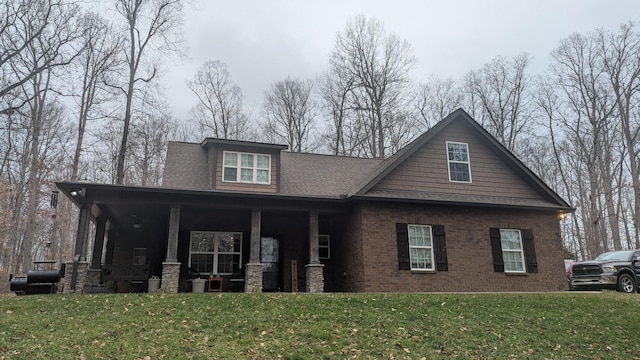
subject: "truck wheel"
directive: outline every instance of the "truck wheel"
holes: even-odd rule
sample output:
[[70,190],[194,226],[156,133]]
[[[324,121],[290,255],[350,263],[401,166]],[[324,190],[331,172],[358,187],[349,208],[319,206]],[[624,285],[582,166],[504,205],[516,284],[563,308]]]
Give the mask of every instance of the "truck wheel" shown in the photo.
[[618,278],[617,286],[617,290],[620,292],[630,293],[634,293],[637,291],[635,282],[631,276],[627,274],[620,274]]

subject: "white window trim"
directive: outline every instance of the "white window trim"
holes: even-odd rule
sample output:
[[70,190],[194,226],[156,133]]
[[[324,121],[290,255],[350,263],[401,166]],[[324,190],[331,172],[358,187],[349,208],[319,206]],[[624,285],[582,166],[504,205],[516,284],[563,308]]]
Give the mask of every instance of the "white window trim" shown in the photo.
[[[252,184],[271,185],[271,154],[263,154],[242,152],[228,151],[223,151],[222,168],[222,182],[231,183],[243,183]],[[250,155],[254,156],[254,160],[252,169],[253,171],[253,177],[252,181],[245,181],[241,180],[241,169],[248,169],[248,167],[241,167],[241,159],[242,155]],[[225,180],[225,176],[226,168],[236,168],[236,181],[229,180]],[[262,156],[269,158],[269,165],[267,169],[262,168],[258,168],[258,164],[257,157]],[[237,162],[235,166],[226,165],[225,161],[227,154],[237,154]],[[268,170],[268,180],[265,182],[258,181],[258,170]]]
[[[504,252],[515,253],[519,252],[520,256],[520,260],[522,265],[522,271],[507,270],[505,263],[504,273],[516,273],[518,274],[527,272],[525,260],[524,256],[523,241],[522,234],[520,229],[502,229],[501,227],[500,232],[501,246],[501,250],[503,255],[503,259],[504,259]],[[517,232],[519,239],[519,250],[508,249],[504,249],[502,245],[502,231],[512,231]],[[504,265],[504,260],[503,262]]]
[[[456,142],[446,141],[446,148],[447,168],[449,177],[449,181],[455,183],[462,183],[467,184],[472,183],[472,174],[470,162],[470,156],[468,143]],[[469,174],[469,181],[452,180],[451,174],[451,170],[450,163],[462,164],[466,164],[468,168]],[[467,162],[463,161],[451,160],[449,158],[449,144],[453,144],[464,145],[466,148],[467,158]]]
[[[319,234],[319,246],[318,244],[319,249],[326,248],[327,250],[327,256],[325,257],[319,256],[319,259],[321,259],[325,260],[330,259],[330,236],[325,234]],[[320,238],[322,238],[322,237],[326,238],[327,242],[327,245],[325,246],[320,243]]]
[[[191,262],[191,258],[193,254],[198,254],[213,255],[213,263],[212,267],[213,271],[213,274],[222,275],[233,275],[233,273],[217,273],[218,265],[218,259],[219,255],[239,255],[239,261],[238,268],[241,269],[242,267],[242,232],[238,231],[223,231],[219,232],[211,231],[193,231],[190,233],[189,250],[189,257],[188,266],[191,267],[192,266]],[[214,234],[215,236],[214,251],[212,252],[192,251],[192,243],[194,234]],[[218,235],[220,234],[236,234],[240,235],[240,247],[239,252],[219,252]],[[200,274],[211,275],[211,273],[205,273]]]
[[[409,255],[410,267],[411,271],[435,271],[434,245],[433,230],[431,225],[407,224],[407,239],[409,247]],[[431,246],[412,246],[410,236],[410,227],[423,227],[427,228],[430,234],[431,242]],[[431,268],[413,268],[413,262],[411,258],[411,248],[422,249],[429,249],[431,256]]]

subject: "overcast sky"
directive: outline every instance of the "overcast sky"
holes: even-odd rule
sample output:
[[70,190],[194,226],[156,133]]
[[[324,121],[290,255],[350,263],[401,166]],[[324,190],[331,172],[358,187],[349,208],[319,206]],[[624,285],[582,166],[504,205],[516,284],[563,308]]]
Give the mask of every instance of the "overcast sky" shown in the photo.
[[415,80],[425,80],[431,73],[443,78],[449,77],[458,78],[470,71],[477,69],[499,55],[510,57],[526,51],[533,56],[532,73],[542,72],[549,64],[549,53],[558,45],[560,40],[575,32],[586,34],[600,28],[615,30],[622,24],[631,21],[640,22],[640,0],[348,0],[238,0],[234,1],[210,0],[199,0],[194,7],[185,7],[184,31],[188,45],[188,59],[171,65],[163,81],[168,98],[178,119],[186,119],[195,101],[185,84],[206,60],[220,60],[227,64],[232,79],[243,91],[247,108],[257,116],[265,90],[272,84],[289,76],[301,79],[314,78],[327,69],[329,53],[333,50],[336,34],[344,29],[347,21],[360,14],[383,21],[387,33],[394,33],[409,42],[417,61],[412,76]]

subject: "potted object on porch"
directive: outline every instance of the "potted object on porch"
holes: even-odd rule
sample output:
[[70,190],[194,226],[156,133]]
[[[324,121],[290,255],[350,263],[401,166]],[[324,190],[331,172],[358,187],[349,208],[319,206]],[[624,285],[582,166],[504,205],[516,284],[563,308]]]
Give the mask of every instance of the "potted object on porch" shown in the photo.
[[160,286],[161,279],[157,276],[152,276],[148,281],[148,293],[153,293],[158,291]]
[[192,283],[192,292],[195,293],[204,293],[205,284],[207,279],[195,278]]

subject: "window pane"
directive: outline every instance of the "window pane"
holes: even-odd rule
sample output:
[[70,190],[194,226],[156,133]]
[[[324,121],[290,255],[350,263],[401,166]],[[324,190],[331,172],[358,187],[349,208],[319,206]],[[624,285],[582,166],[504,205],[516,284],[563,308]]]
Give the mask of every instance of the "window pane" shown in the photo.
[[411,268],[414,269],[429,269],[427,270],[433,269],[432,261],[431,256],[431,250],[424,248],[410,248]]
[[257,168],[262,169],[269,169],[270,167],[270,157],[268,156],[261,155],[257,155]]
[[227,254],[220,254],[218,257],[218,269],[217,274],[232,274],[237,267],[239,266],[235,265],[239,262],[239,255]]
[[235,236],[237,234],[227,233],[221,233],[219,235],[218,252],[239,252],[240,243],[240,239]]
[[453,181],[470,182],[469,169],[469,165],[465,163],[450,163],[450,180]]
[[193,232],[191,238],[191,252],[213,252],[215,248],[215,238],[213,233],[197,232]]
[[507,251],[503,251],[503,256],[504,266],[505,272],[524,272],[524,266],[522,261],[522,257],[520,252]]
[[224,155],[224,165],[235,166],[237,166],[237,158],[238,154],[237,153],[225,152]]
[[237,169],[235,168],[224,167],[224,180],[227,181],[237,181]]
[[244,167],[249,167],[253,168],[253,158],[254,156],[250,154],[241,154],[241,166]]
[[267,170],[257,170],[257,182],[266,183],[270,182],[269,181],[269,171]]
[[253,169],[249,169],[243,168],[241,170],[241,181],[253,182]]
[[519,251],[523,248],[521,247],[520,232],[517,230],[508,230],[500,229],[501,241],[501,245],[503,250],[515,250]]
[[409,236],[409,246],[422,246],[431,247],[431,230],[429,226],[419,226],[412,225],[408,226]]
[[191,267],[196,271],[202,273],[210,273],[213,268],[213,254],[191,254]]
[[448,157],[450,161],[457,161],[468,162],[467,146],[464,144],[449,143],[448,146]]

